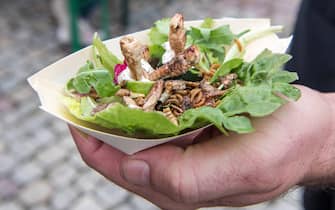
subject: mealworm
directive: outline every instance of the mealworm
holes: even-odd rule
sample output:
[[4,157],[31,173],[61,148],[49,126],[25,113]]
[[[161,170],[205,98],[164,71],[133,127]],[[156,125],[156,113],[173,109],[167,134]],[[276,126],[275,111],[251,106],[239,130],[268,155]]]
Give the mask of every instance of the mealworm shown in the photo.
[[234,43],[235,43],[237,47],[240,52],[243,52],[244,49],[242,44],[239,39],[234,39]]
[[199,107],[205,104],[206,100],[206,98],[203,93],[202,90],[203,89],[198,88],[197,89],[193,89],[190,94],[190,100],[194,108],[195,107]]
[[176,116],[174,115],[169,107],[167,107],[163,109],[163,111],[164,115],[168,118],[166,119],[169,119],[173,124],[178,125],[178,120]]
[[183,96],[185,96],[189,94],[189,91],[187,90],[177,90],[176,89],[175,94],[179,94]]
[[178,112],[176,114],[177,116],[181,115],[184,111],[182,108],[174,104],[171,104],[170,107],[174,109],[172,110]]
[[200,98],[202,99],[198,101],[193,104],[194,107],[199,107],[204,105],[206,101],[206,98]]

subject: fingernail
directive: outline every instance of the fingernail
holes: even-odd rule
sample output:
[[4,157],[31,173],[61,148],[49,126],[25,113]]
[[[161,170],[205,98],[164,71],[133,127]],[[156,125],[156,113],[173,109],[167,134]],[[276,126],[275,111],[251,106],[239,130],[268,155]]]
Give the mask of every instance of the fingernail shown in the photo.
[[150,170],[149,166],[146,162],[141,160],[136,160],[128,159],[122,162],[122,172],[124,179],[130,183],[135,185],[144,186],[148,186],[150,182],[149,176]]

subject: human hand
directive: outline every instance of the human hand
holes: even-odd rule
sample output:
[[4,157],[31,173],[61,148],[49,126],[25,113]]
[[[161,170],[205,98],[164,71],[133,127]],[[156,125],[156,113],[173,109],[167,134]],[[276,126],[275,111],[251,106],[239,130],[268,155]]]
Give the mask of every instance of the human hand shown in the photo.
[[168,144],[155,147],[129,156],[98,140],[84,134],[74,128],[69,127],[82,157],[87,164],[113,182],[149,200],[163,209],[183,210],[214,206],[243,206],[269,200],[285,192],[294,185],[316,183],[331,173],[331,168],[334,146],[332,139],[332,105],[333,97],[313,91],[300,85],[302,97],[297,103],[289,103],[269,117],[254,120],[256,132],[246,135],[217,136],[213,131],[207,131],[203,134],[200,142],[184,148]]

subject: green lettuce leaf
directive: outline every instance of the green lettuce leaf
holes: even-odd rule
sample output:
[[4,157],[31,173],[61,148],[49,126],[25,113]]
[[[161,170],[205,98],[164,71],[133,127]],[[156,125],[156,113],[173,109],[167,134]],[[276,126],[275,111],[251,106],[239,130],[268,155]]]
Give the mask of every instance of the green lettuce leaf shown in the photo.
[[227,134],[227,132],[223,126],[223,122],[225,118],[221,110],[214,108],[205,106],[195,109],[190,109],[185,112],[179,119],[180,126],[179,124],[179,126],[181,130],[183,130],[187,128],[198,128],[207,125],[211,123],[215,125],[221,132]]
[[285,83],[280,83],[278,82],[273,84],[273,90],[275,93],[279,93],[282,94],[292,100],[296,101],[301,97],[301,93],[299,89],[289,84]]
[[203,22],[200,26],[202,28],[208,28],[209,29],[214,27],[215,21],[211,18],[205,18]]
[[63,97],[63,103],[76,118],[86,121],[108,128],[115,129],[119,129],[125,132],[129,135],[141,134],[143,136],[150,138],[159,137],[172,136],[187,130],[199,128],[212,123],[220,129],[223,133],[227,133],[223,126],[224,117],[222,112],[218,109],[207,107],[203,107],[196,109],[191,109],[185,112],[181,117],[179,126],[177,126],[172,123],[160,112],[146,112],[136,109],[131,109],[119,103],[115,103],[104,110],[94,114],[95,115],[90,115],[95,104],[92,104],[88,96],[78,101],[70,97]]
[[[123,62],[117,58],[113,53],[111,53],[103,43],[97,34],[95,34],[93,40],[93,50],[95,55],[94,58],[98,68],[100,66],[97,64],[100,64],[109,71],[112,80],[113,82],[114,76],[114,69],[116,64],[119,64]],[[97,54],[98,52],[98,59],[96,58],[97,56],[96,52]]]
[[228,129],[232,131],[234,131],[240,134],[249,133],[254,131],[254,129],[251,123],[250,119],[244,116],[232,116],[234,117],[229,117],[224,120],[224,126]]
[[151,42],[155,45],[161,45],[165,42],[168,41],[169,27],[170,22],[170,18],[165,18],[155,22],[153,27],[150,29],[149,36]]
[[[234,35],[230,29],[229,25],[224,25],[213,29],[208,27],[208,23],[204,22],[205,27],[191,27],[191,28],[188,32],[191,42],[199,47],[204,54],[205,54],[209,52],[213,53],[214,56],[221,61],[223,61],[225,56],[225,50],[224,46],[229,46],[231,45],[233,40],[236,36]],[[210,61],[208,62],[212,63],[214,62]]]
[[86,69],[86,67],[82,67],[78,72],[75,77],[68,82],[67,87],[75,89],[78,93],[84,94],[88,94],[91,90],[91,88],[94,88],[99,96],[102,97],[108,97],[113,95],[119,90],[119,86],[116,86],[113,82],[110,74],[108,70],[104,69]]

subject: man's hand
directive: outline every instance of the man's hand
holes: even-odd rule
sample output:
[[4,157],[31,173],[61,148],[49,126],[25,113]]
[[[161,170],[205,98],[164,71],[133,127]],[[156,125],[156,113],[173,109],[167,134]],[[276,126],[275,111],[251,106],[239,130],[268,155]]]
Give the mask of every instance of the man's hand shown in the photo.
[[196,144],[183,148],[167,144],[155,147],[129,156],[98,140],[84,134],[74,128],[69,127],[84,161],[91,167],[99,172],[113,182],[149,200],[164,209],[179,210],[195,209],[200,207],[219,206],[243,206],[269,200],[285,192],[294,185],[314,183],[330,174],[335,175],[332,170],[335,144],[333,138],[332,106],[335,107],[335,100],[331,100],[331,96],[318,93],[300,85],[302,97],[297,103],[289,103],[269,117],[254,120],[256,132],[245,135],[234,135],[228,136],[216,135],[215,131],[207,129]]

